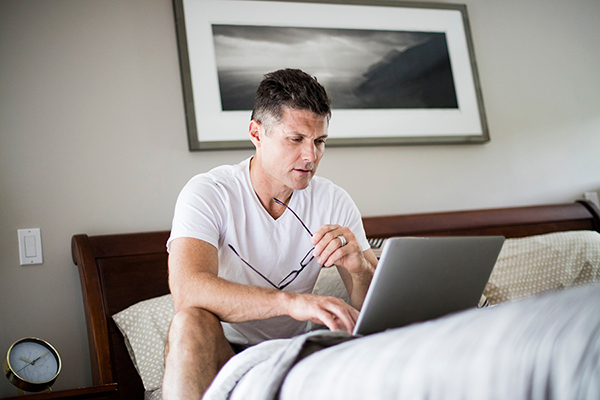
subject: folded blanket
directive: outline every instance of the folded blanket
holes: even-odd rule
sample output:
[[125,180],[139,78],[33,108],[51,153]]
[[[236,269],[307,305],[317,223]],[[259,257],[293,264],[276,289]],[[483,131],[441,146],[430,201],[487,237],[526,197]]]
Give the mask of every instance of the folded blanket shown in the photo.
[[[227,363],[208,390],[204,399],[276,399],[288,400],[305,399],[465,399],[600,399],[600,286],[573,289],[486,309],[475,309],[353,340],[347,334],[340,332],[316,331],[291,339],[268,341],[242,352]],[[325,349],[302,358],[308,344],[322,343]],[[345,343],[328,347],[332,339]]]

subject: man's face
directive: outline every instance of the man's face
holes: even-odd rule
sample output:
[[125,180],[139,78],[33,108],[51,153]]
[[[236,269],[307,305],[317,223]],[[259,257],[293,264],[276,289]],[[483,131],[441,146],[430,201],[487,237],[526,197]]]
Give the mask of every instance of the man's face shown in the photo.
[[266,178],[270,180],[272,185],[297,190],[305,189],[316,172],[319,163],[324,153],[328,127],[328,121],[326,117],[319,116],[310,111],[304,110],[284,109],[283,117],[280,122],[269,123],[260,126],[262,139],[257,149],[257,155]]

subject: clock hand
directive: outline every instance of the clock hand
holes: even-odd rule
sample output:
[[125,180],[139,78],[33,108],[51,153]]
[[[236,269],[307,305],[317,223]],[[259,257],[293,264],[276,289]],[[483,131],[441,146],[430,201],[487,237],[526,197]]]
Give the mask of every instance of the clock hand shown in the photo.
[[46,351],[45,353],[37,358],[32,362],[30,363],[33,365],[39,360],[44,357],[48,354],[49,354],[49,351]]
[[42,358],[49,354],[49,351],[46,351],[46,352],[32,361],[30,361],[21,357],[20,358],[27,362],[29,363],[23,367],[16,372],[17,374],[30,365],[33,365]]
[[33,364],[28,364],[22,367],[22,368],[17,371],[16,372],[17,375],[23,370],[29,366],[34,364],[32,363]]

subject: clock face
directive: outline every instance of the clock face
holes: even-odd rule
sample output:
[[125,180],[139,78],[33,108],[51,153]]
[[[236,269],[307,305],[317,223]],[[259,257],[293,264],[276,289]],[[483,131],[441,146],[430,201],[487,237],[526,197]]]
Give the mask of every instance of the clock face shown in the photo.
[[33,383],[44,383],[52,381],[56,376],[60,370],[59,359],[54,349],[50,346],[46,346],[44,342],[32,339],[24,339],[13,346],[8,356],[8,360],[11,368],[15,375],[24,380]]

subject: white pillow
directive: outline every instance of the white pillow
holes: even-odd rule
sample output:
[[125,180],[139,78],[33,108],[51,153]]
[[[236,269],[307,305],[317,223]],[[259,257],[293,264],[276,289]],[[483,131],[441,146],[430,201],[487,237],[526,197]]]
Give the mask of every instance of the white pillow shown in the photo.
[[600,280],[600,233],[593,231],[568,231],[506,240],[493,270],[489,281],[483,293],[492,305],[503,302],[516,300],[573,286],[577,286],[595,283]]
[[174,315],[174,306],[172,296],[168,294],[163,296],[139,302],[116,314],[112,317],[123,335],[130,356],[142,380],[144,387],[147,391],[155,390],[161,387],[164,370],[164,349],[169,325]]
[[[174,315],[174,306],[172,296],[170,294],[139,302],[112,316],[116,324],[123,335],[128,352],[141,378],[146,391],[154,391],[161,388],[164,371],[164,349],[169,325]],[[318,278],[313,293],[321,295],[336,296],[349,302],[347,293],[336,267],[332,268],[323,268]]]
[[333,296],[341,299],[348,303],[350,302],[346,288],[336,267],[326,268],[322,267],[316,282],[312,293],[316,295]]

